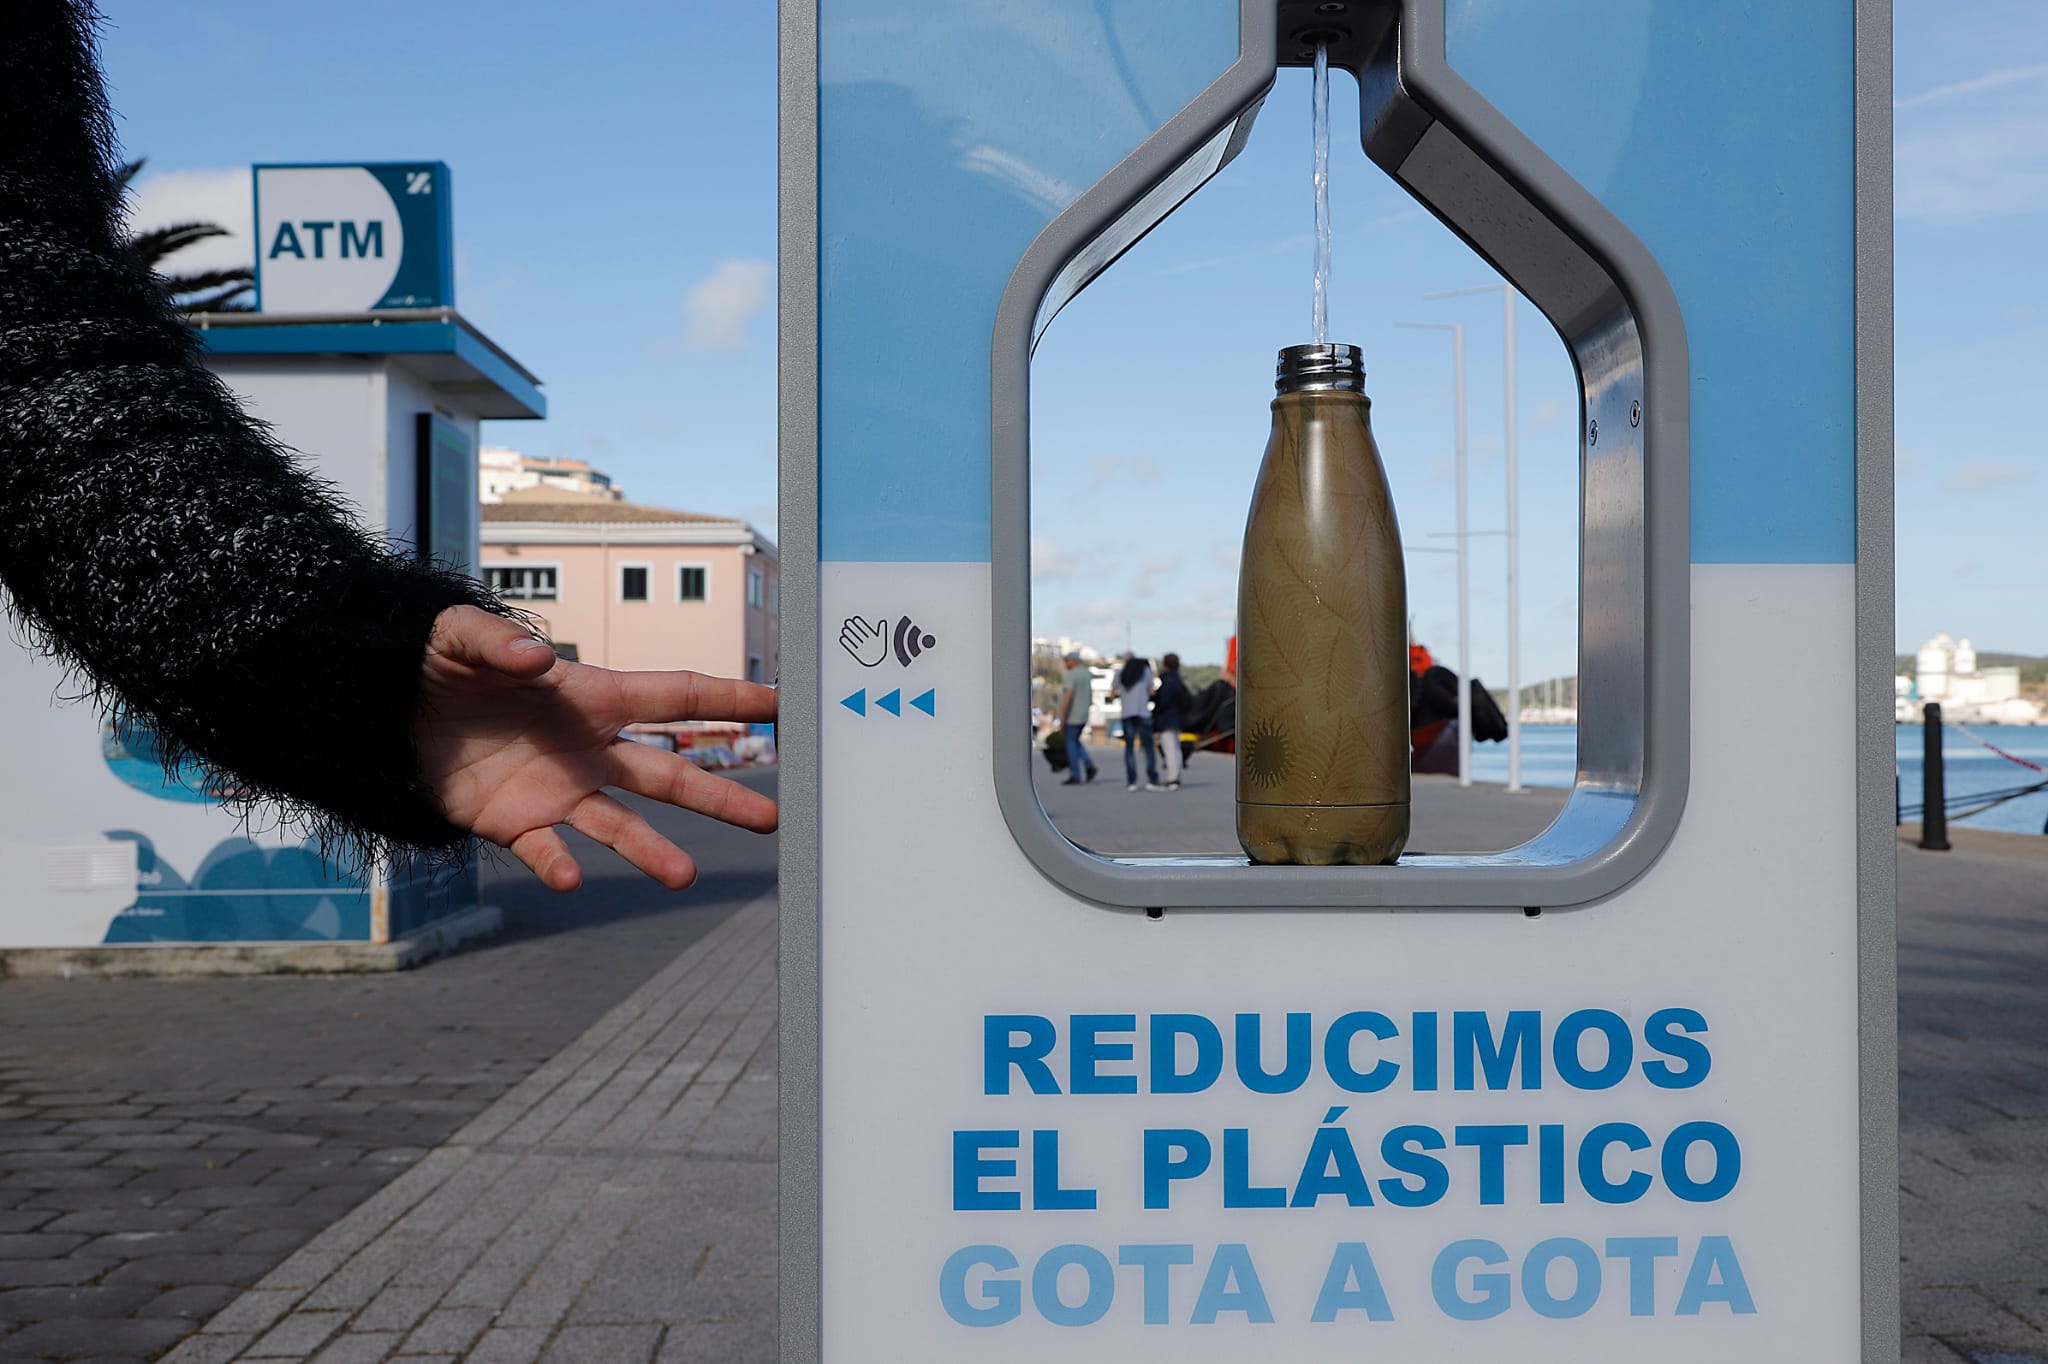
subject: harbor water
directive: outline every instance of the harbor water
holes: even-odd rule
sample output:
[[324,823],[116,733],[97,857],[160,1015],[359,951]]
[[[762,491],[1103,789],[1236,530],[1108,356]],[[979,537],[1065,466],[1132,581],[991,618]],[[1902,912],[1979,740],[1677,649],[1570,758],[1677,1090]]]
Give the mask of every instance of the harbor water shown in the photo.
[[[1975,793],[2005,790],[2048,779],[2048,772],[2039,772],[1992,752],[1952,727],[1944,729],[1943,755],[1949,809],[1966,808],[1959,799]],[[1573,779],[1576,757],[1576,726],[1563,725],[1523,725],[1521,781],[1530,786],[1568,787]],[[2048,819],[2048,790],[2009,801],[1977,815],[1950,822],[1965,827],[2039,835]],[[2048,727],[1971,726],[1984,739],[2020,759],[2048,768]],[[1920,801],[1923,734],[1918,725],[1896,727],[1896,759],[1905,803],[1912,806]],[[1504,742],[1474,745],[1472,774],[1477,781],[1506,782],[1508,771],[1507,746]]]

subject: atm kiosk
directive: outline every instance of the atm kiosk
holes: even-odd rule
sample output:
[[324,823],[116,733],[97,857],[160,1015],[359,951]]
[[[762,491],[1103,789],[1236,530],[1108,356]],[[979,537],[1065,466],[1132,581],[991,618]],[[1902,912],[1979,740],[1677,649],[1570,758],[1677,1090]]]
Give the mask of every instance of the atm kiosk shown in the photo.
[[[1164,1361],[1897,1359],[1898,1342],[1890,760],[1890,78],[1889,9],[1868,0],[1789,0],[1767,7],[1577,0],[1541,7],[1412,0],[783,0],[781,440],[786,631],[783,683],[781,1346],[784,1360]],[[1280,66],[1307,66],[1317,42],[1360,83],[1363,154],[1500,272],[1558,331],[1580,382],[1579,770],[1561,816],[1536,839],[1498,854],[1409,853],[1387,867],[1252,867],[1241,857],[1102,857],[1070,842],[1039,808],[1028,774],[1030,351],[1060,308],[1235,155]],[[867,664],[837,646],[844,621],[877,616],[936,644]],[[1788,693],[1825,699],[1795,724],[1759,723],[1746,670],[1765,653]]]
[[[107,725],[92,707],[71,702],[65,670],[13,640],[0,641],[0,769],[23,776],[0,795],[0,950],[26,948],[8,963],[15,973],[306,970],[400,965],[496,927],[497,911],[481,905],[477,862],[355,866],[330,859],[302,833],[242,818],[194,767],[165,768],[146,728]],[[541,419],[547,410],[538,379],[455,310],[448,167],[434,163],[254,167],[258,300],[253,311],[194,316],[209,367],[311,472],[334,487],[373,534],[475,573],[478,541],[477,440],[482,419]],[[353,737],[311,712],[275,742],[292,747],[347,749]]]

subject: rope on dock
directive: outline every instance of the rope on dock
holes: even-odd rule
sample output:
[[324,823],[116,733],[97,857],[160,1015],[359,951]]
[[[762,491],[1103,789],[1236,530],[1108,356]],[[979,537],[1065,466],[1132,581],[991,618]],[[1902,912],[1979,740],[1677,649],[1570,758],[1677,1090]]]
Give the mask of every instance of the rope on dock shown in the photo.
[[1958,731],[1993,753],[2009,761],[2037,772],[2048,773],[2048,769],[2039,764],[2011,753],[1990,742],[1954,720],[1944,718],[1943,724],[1946,728]]
[[[2048,789],[2048,779],[2024,786],[2000,791],[1972,793],[1953,797],[1943,803],[1948,819],[1961,819],[1985,812],[2009,801]],[[1898,817],[1903,820],[1924,817],[1925,806],[1923,802],[1899,807]],[[1963,801],[1980,802],[1961,809],[1954,808],[1955,804]]]

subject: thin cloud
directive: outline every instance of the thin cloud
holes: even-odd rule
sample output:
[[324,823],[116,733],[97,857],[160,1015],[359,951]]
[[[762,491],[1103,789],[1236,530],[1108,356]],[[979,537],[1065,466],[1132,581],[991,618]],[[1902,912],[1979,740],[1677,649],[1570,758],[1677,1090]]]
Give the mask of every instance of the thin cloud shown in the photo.
[[1031,571],[1034,579],[1054,580],[1070,578],[1078,568],[1077,556],[1047,535],[1034,535],[1031,542]]
[[1147,483],[1156,481],[1160,475],[1160,465],[1154,457],[1146,455],[1130,456],[1104,454],[1095,456],[1089,462],[1089,490],[1095,490],[1127,476],[1134,480]]
[[1182,572],[1184,561],[1181,555],[1145,558],[1141,563],[1140,570],[1133,580],[1133,591],[1138,597],[1149,598],[1155,595],[1162,584],[1171,585]]
[[2048,213],[2048,62],[1998,68],[1896,100],[1899,127],[1895,139],[1895,213],[1900,219],[1955,223]]
[[1960,491],[1977,491],[2023,482],[2031,476],[2032,469],[2013,461],[1985,458],[1965,462],[1950,470],[1943,479],[1944,487]]
[[1954,221],[2048,213],[2048,110],[1955,122],[1947,128],[1900,138],[1895,150],[1896,212],[1900,218]]
[[1934,87],[1915,95],[1895,100],[1895,111],[1904,112],[1952,102],[1994,90],[2048,80],[2048,63],[1996,69],[1970,78]]
[[773,284],[772,265],[764,259],[732,258],[719,262],[710,274],[689,289],[683,302],[687,344],[699,350],[730,352],[738,350],[745,345],[748,323],[768,306]]

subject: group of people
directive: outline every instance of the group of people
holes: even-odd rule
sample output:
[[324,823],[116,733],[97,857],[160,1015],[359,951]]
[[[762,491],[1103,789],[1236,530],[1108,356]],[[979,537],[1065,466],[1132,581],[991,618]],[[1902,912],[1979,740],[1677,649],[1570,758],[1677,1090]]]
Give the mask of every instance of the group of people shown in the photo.
[[[1147,659],[1126,651],[1111,681],[1111,693],[1119,708],[1128,790],[1167,791],[1180,789],[1182,764],[1180,736],[1195,702],[1179,673],[1180,659],[1176,653],[1163,654],[1157,674]],[[1092,704],[1093,674],[1076,652],[1066,654],[1060,713],[1068,763],[1064,785],[1078,785],[1094,779],[1099,771],[1083,743]],[[1146,781],[1139,784],[1137,754],[1142,749]],[[1159,763],[1163,755],[1165,767],[1163,783]],[[1155,749],[1154,734],[1163,740]]]

